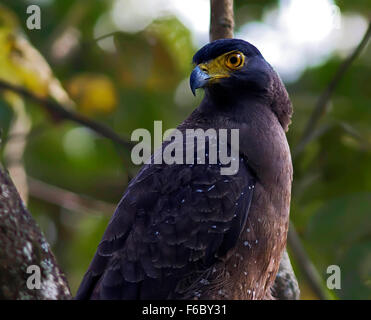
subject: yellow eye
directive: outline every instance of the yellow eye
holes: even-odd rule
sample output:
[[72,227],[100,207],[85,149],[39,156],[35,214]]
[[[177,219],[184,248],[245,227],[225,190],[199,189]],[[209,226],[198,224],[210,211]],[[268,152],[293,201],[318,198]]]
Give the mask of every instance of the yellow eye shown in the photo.
[[242,54],[238,52],[234,52],[226,56],[226,58],[225,63],[228,68],[233,69],[238,69],[243,66],[244,60],[244,58]]

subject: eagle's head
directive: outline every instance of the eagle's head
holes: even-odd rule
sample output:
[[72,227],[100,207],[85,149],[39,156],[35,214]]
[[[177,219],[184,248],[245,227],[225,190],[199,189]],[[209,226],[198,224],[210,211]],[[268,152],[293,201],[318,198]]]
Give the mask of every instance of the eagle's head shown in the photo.
[[192,72],[190,78],[190,86],[194,95],[197,88],[205,88],[206,96],[216,101],[221,101],[225,105],[226,101],[236,101],[257,99],[268,105],[277,116],[282,126],[286,131],[290,120],[292,112],[292,107],[286,90],[279,76],[265,59],[257,48],[248,42],[240,39],[221,39],[212,42],[204,46],[194,55],[193,60],[195,67]]

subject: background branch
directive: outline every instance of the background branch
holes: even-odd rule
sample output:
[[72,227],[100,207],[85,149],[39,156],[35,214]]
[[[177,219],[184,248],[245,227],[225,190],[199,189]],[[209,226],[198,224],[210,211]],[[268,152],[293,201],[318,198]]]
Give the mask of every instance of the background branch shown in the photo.
[[33,197],[69,210],[81,213],[81,212],[85,212],[95,214],[104,214],[110,216],[115,210],[116,206],[112,204],[86,196],[77,194],[73,192],[57,187],[41,181],[28,176],[27,180],[29,188],[29,194]]
[[322,280],[317,270],[314,265],[311,261],[307,254],[295,229],[295,228],[291,222],[290,224],[288,236],[288,242],[298,264],[300,269],[308,282],[314,293],[322,300],[328,300],[332,298],[323,287]]
[[233,38],[234,22],[233,0],[210,0],[211,11],[210,12],[210,42],[218,39],[229,38]]
[[302,135],[296,147],[293,152],[293,159],[304,150],[307,145],[312,140],[311,138],[315,128],[321,118],[326,114],[329,101],[334,91],[348,69],[353,62],[367,45],[371,35],[371,21],[370,21],[367,29],[362,39],[358,45],[355,49],[344,61],[339,67],[331,80],[326,88],[320,96],[312,113],[306,125]]
[[0,89],[9,90],[20,95],[25,98],[29,99],[39,105],[45,108],[47,112],[57,119],[69,120],[79,124],[88,128],[100,135],[107,138],[129,150],[131,150],[132,146],[133,146],[132,142],[127,139],[121,137],[109,128],[103,125],[85,117],[75,112],[71,111],[59,104],[59,103],[48,98],[43,98],[38,96],[24,88],[16,85],[11,84],[0,79]]
[[28,200],[28,185],[26,179],[26,174],[23,161],[24,153],[26,146],[28,136],[31,130],[32,123],[25,110],[25,105],[22,99],[18,98],[13,102],[14,118],[9,129],[9,136],[18,136],[18,139],[7,139],[4,148],[4,159],[7,165],[7,167],[17,189],[23,202],[27,204]]

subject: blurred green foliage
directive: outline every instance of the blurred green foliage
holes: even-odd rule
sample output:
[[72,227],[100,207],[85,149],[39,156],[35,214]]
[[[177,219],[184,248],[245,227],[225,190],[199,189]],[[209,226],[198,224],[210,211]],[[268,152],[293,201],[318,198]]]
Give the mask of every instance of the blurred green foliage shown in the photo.
[[[190,32],[175,16],[154,21],[144,30],[135,34],[117,33],[113,38],[116,51],[103,50],[94,39],[94,28],[99,18],[110,10],[112,1],[84,0],[47,1],[43,6],[42,29],[31,31],[25,27],[27,0],[0,1],[0,78],[26,87],[39,95],[49,95],[91,118],[110,127],[118,133],[129,137],[133,129],[146,128],[153,132],[153,120],[163,120],[164,129],[175,127],[198,105],[200,97],[194,99],[189,92],[187,78],[192,67],[191,58],[195,51]],[[295,167],[291,216],[306,249],[325,282],[327,265],[337,264],[342,268],[342,289],[333,291],[334,297],[349,299],[371,299],[371,94],[370,85],[371,63],[371,45],[353,64],[339,84],[331,101],[330,112],[320,121],[321,134],[293,161]],[[23,157],[25,171],[29,176],[70,191],[113,204],[117,204],[130,179],[137,169],[131,164],[129,152],[92,132],[73,123],[59,121],[28,101],[24,101],[24,108],[32,124]],[[112,212],[93,213],[68,210],[34,195],[31,189],[27,205],[50,241],[74,294],[94,253]],[[288,137],[292,150],[296,144],[319,96],[343,60],[334,54],[322,65],[306,70],[298,80],[287,85],[295,110]],[[1,136],[0,155],[7,166],[11,166],[11,158],[4,156],[6,145],[18,138],[8,133],[17,114],[13,94],[0,94],[0,122]],[[278,5],[276,0],[249,1],[235,0],[237,29],[248,21],[259,20],[267,9]],[[371,9],[370,1],[339,1],[337,3],[342,12],[356,12],[367,15]],[[305,282],[300,270],[296,269],[303,298],[316,298]],[[29,43],[19,42],[25,35]],[[33,48],[40,52],[40,57],[34,55]],[[291,260],[296,268],[295,257]],[[74,102],[68,99],[66,91]]]

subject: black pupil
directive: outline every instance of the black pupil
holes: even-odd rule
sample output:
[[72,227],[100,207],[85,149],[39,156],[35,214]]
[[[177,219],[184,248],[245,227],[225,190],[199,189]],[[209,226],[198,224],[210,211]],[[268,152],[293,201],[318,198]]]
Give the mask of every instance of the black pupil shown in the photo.
[[230,62],[233,66],[234,65],[238,63],[238,59],[237,56],[234,56],[230,57]]

